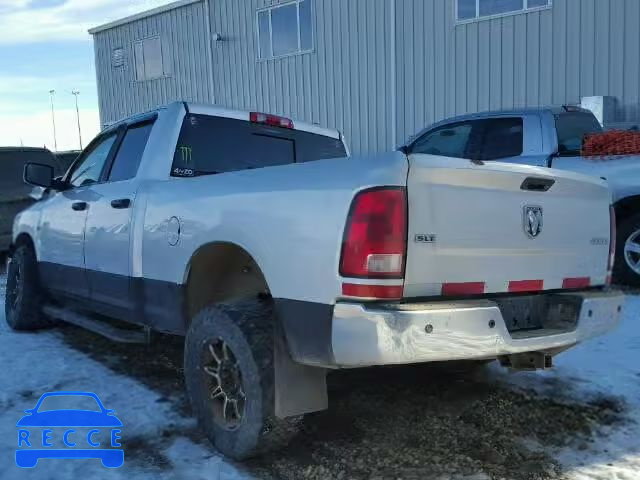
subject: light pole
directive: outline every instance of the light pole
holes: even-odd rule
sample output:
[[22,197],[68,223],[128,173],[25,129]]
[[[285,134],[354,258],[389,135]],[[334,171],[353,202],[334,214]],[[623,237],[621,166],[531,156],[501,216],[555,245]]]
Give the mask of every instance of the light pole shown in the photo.
[[55,117],[54,104],[54,100],[55,90],[51,90],[49,91],[51,103],[52,120],[53,126],[54,144],[54,148],[57,153],[57,139],[56,130]]
[[75,97],[76,110],[77,116],[77,121],[79,140],[80,150],[84,149],[83,148],[82,144],[81,129],[79,111],[78,101],[78,97],[80,93],[78,90],[75,90],[71,92]]

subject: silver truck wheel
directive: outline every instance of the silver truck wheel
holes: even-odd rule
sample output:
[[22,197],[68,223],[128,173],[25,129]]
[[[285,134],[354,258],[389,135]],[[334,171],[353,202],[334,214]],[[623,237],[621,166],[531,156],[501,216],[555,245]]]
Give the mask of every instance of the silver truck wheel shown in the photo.
[[241,425],[245,409],[246,397],[243,384],[241,368],[228,344],[220,339],[208,343],[208,351],[202,355],[201,368],[205,375],[204,380],[212,401],[212,410],[214,417],[214,421],[224,429],[235,430]]
[[629,268],[637,274],[640,275],[640,230],[636,230],[626,239],[624,249],[624,254],[626,263]]
[[640,213],[620,220],[619,219],[617,234],[616,255],[613,275],[615,283],[624,285],[635,286],[640,286]]
[[5,299],[5,320],[12,329],[20,331],[34,330],[51,326],[53,322],[42,314],[41,307],[43,300],[43,295],[40,285],[35,255],[31,247],[27,245],[21,245],[16,248],[8,265]]
[[275,417],[274,388],[274,315],[271,301],[255,299],[250,299],[226,304],[219,304],[206,308],[194,317],[188,331],[185,343],[184,363],[185,381],[190,402],[199,424],[212,443],[224,454],[236,460],[243,460],[285,446],[297,432],[301,418],[283,419]]

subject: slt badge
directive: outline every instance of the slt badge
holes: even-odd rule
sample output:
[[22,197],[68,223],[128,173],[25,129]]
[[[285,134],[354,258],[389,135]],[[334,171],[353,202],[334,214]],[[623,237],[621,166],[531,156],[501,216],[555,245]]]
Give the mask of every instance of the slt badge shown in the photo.
[[536,238],[541,233],[543,225],[543,212],[542,207],[536,206],[525,206],[523,214],[523,222],[524,230],[528,237],[532,239]]

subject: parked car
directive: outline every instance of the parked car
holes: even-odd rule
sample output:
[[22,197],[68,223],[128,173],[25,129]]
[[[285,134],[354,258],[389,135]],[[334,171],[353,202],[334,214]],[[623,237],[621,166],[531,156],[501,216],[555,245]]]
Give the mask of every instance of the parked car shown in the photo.
[[66,172],[71,165],[77,158],[80,155],[81,151],[73,150],[68,151],[58,152],[54,154],[58,160],[63,173]]
[[581,156],[582,142],[586,135],[603,132],[602,127],[591,111],[574,106],[563,106],[487,112],[460,116],[447,119],[425,129],[400,148],[405,152],[440,154],[479,161],[496,161],[546,167],[583,173],[607,180],[612,191],[618,230],[614,279],[617,283],[640,286],[640,156],[611,156],[606,159],[585,157]]
[[6,252],[11,244],[11,237],[13,221],[16,214],[36,202],[30,195],[33,188],[23,182],[24,165],[29,162],[41,163],[52,167],[57,174],[62,174],[62,166],[50,151],[44,148],[14,147],[0,147],[0,254]]
[[[234,458],[245,458],[284,444],[295,432],[303,414],[327,408],[326,373],[331,369],[458,360],[483,361],[497,359],[514,370],[551,367],[553,356],[591,337],[605,333],[616,326],[625,297],[606,288],[612,265],[610,195],[605,181],[570,172],[494,162],[481,165],[460,158],[397,152],[351,159],[338,132],[276,116],[176,102],[151,113],[126,120],[102,132],[82,154],[62,180],[55,180],[50,166],[26,165],[25,180],[50,189],[49,197],[17,216],[6,290],[6,320],[14,330],[30,330],[50,325],[51,319],[65,320],[121,341],[144,341],[150,329],[186,336],[184,362],[187,391],[200,425],[219,450]],[[105,316],[141,326],[135,333],[104,320]]]

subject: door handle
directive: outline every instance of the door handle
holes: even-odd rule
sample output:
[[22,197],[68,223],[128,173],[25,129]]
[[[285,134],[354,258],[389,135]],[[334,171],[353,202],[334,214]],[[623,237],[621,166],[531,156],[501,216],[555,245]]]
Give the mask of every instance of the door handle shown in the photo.
[[527,177],[521,185],[521,189],[527,191],[546,192],[555,184],[555,180],[551,179],[540,178],[532,177]]
[[111,206],[116,209],[125,209],[129,208],[131,204],[131,200],[127,198],[123,199],[119,199],[111,201]]
[[88,205],[87,204],[86,202],[76,202],[72,204],[72,209],[75,211],[82,211],[86,210]]

